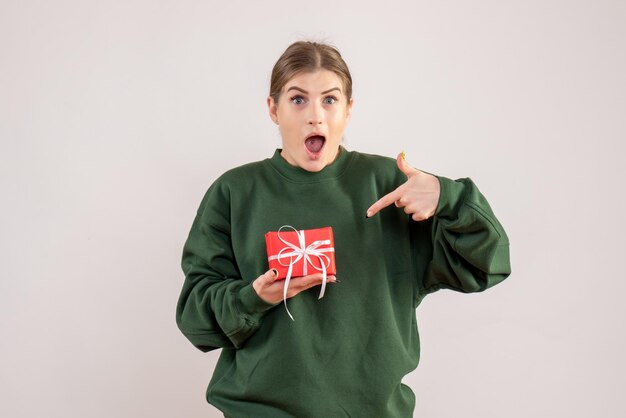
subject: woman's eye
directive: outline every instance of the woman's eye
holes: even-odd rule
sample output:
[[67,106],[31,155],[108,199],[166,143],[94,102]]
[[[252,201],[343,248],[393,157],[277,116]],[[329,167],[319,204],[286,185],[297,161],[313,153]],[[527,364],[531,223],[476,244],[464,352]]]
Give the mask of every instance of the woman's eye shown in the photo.
[[301,96],[295,96],[291,98],[291,101],[295,104],[300,104],[304,103],[304,98]]
[[338,100],[333,96],[327,96],[325,99],[327,104],[332,104]]

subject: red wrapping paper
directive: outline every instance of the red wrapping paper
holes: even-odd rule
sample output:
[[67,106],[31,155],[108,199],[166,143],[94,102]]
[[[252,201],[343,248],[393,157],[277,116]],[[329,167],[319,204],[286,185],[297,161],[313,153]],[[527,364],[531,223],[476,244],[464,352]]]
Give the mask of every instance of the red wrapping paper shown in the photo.
[[322,262],[326,268],[327,275],[332,275],[336,273],[333,232],[331,227],[327,227],[305,230],[297,230],[289,226],[285,226],[278,230],[265,233],[266,246],[269,264],[269,268],[275,268],[278,272],[278,279],[286,279],[290,264],[293,263],[291,277],[299,277],[316,273],[323,273]]

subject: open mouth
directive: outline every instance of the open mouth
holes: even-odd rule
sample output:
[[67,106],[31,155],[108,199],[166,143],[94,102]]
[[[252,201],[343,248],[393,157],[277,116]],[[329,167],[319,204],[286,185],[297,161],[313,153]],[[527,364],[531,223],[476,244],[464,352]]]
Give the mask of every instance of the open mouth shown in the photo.
[[323,135],[313,135],[305,139],[305,146],[309,154],[314,158],[318,157],[325,143],[326,139]]

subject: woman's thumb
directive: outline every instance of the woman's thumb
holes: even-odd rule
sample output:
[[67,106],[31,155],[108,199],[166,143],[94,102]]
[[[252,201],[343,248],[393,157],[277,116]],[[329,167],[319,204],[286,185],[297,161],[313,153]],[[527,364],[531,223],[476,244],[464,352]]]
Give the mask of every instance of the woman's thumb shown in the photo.
[[402,152],[398,154],[397,159],[397,165],[400,170],[408,177],[409,177],[417,172],[418,170],[410,166],[407,162],[405,158],[405,154],[403,150]]
[[275,269],[273,268],[269,270],[263,275],[263,281],[269,284],[276,280],[278,277],[278,271]]

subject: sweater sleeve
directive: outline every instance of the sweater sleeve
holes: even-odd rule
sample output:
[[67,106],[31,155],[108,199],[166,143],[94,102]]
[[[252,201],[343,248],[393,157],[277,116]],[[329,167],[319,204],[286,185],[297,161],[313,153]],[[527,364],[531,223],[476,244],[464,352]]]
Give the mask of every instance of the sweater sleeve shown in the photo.
[[509,276],[511,272],[509,253],[509,240],[502,226],[495,216],[488,202],[470,178],[454,180],[438,176],[440,184],[440,196],[435,215],[427,221],[412,223],[416,233],[422,235],[421,243],[428,242],[431,246],[425,245],[418,248],[420,261],[427,268],[420,270],[420,299],[432,292],[445,288],[467,293],[480,292],[499,283]]
[[176,320],[178,327],[194,346],[205,352],[221,347],[241,348],[245,342],[259,327],[264,314],[275,305],[266,302],[259,297],[249,281],[243,280],[238,269],[231,241],[230,228],[230,206],[227,189],[214,184],[206,194],[198,211],[183,249],[182,266],[185,278],[176,309]]

